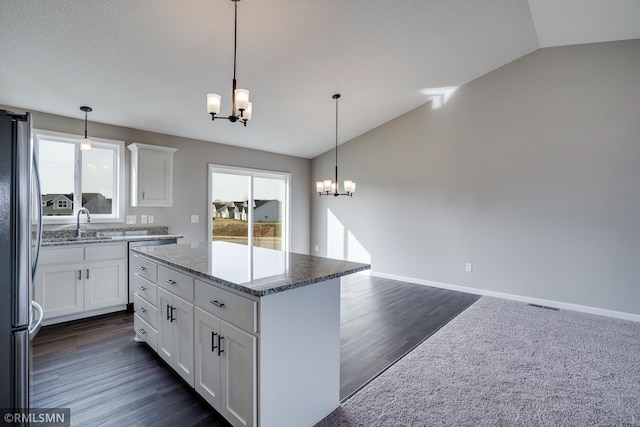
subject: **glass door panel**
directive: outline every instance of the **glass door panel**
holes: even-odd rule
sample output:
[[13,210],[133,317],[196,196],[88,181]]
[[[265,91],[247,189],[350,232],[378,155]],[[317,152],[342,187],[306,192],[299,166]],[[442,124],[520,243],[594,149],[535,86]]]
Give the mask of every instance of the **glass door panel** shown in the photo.
[[223,241],[245,245],[249,245],[249,233],[248,229],[249,219],[249,202],[251,180],[250,176],[228,173],[212,172],[212,204],[211,208],[212,222],[212,227],[211,234],[212,241]]

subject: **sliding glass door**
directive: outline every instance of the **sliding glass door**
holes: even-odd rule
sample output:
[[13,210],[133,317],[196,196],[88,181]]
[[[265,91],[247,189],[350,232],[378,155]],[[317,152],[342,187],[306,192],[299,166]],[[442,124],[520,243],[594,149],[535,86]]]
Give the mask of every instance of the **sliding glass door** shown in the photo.
[[290,175],[285,173],[215,165],[209,165],[209,196],[210,214],[209,219],[212,241],[221,241],[281,251],[288,251],[288,227],[289,185]]

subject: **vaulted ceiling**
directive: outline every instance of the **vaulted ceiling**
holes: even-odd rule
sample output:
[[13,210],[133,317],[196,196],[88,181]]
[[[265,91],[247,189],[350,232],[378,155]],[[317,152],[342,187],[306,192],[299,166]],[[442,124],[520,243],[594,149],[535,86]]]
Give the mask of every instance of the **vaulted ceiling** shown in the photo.
[[564,45],[640,38],[640,0],[243,0],[238,3],[238,87],[249,88],[254,114],[247,127],[225,121],[212,122],[206,110],[206,92],[222,94],[222,115],[230,112],[233,53],[233,1],[227,0],[65,0],[44,1],[0,0],[0,104],[83,119],[81,104],[95,108],[88,120],[308,158],[312,158],[334,147],[334,93],[340,92],[340,143],[353,138],[429,101],[433,93],[459,86],[539,48]]

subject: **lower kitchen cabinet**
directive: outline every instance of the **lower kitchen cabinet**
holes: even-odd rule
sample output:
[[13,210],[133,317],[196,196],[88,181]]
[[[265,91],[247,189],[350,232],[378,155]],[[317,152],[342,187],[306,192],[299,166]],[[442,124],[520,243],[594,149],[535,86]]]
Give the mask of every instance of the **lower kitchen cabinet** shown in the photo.
[[194,348],[193,344],[194,334],[194,308],[193,304],[159,287],[157,291],[158,299],[158,323],[157,352],[171,367],[193,387],[194,383]]
[[122,304],[126,304],[127,299],[126,262],[123,258],[122,260],[96,261],[84,263],[84,311],[92,310]]
[[235,427],[243,426],[247,427],[256,425],[257,383],[256,367],[257,363],[257,352],[256,337],[249,334],[197,307],[195,307],[195,388],[198,393]]
[[60,316],[69,315],[84,311],[84,297],[83,264],[81,263],[71,263],[42,265],[38,266],[35,282],[35,299],[43,308],[43,312],[44,319],[54,318]]
[[74,245],[66,247],[42,247],[34,287],[35,299],[43,308],[44,324],[50,324],[104,313],[124,308],[127,301],[127,274],[126,247],[124,243],[108,245]]

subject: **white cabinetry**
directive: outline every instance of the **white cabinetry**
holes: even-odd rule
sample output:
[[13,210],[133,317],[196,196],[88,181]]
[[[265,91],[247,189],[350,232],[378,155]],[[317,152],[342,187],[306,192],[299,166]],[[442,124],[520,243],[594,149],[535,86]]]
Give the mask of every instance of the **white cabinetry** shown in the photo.
[[193,331],[193,304],[169,292],[162,288],[158,288],[158,300],[159,314],[157,352],[169,365],[193,387],[194,382]]
[[[136,254],[131,257],[132,285],[135,291],[134,300],[135,311],[134,322],[137,340],[146,342],[213,407],[234,426],[257,427],[257,395],[258,311],[258,301],[204,282]],[[155,296],[157,304],[150,303]]]
[[[195,313],[195,390],[235,427],[256,425],[257,385],[257,338],[252,335],[196,306]],[[228,305],[242,306],[243,300],[255,306],[257,302],[223,291],[228,298],[214,300],[200,299],[201,295],[206,294],[208,290],[217,288],[202,282],[196,281],[196,301],[203,303],[204,308],[209,309],[208,302],[214,308],[223,309]],[[239,304],[233,303],[240,300]]]
[[71,247],[43,247],[41,253],[35,281],[35,300],[44,308],[44,323],[48,324],[75,319],[122,309],[127,301],[126,246],[123,242],[118,244],[82,245],[75,245]]
[[177,149],[137,143],[132,143],[126,147],[131,151],[131,173],[130,177],[131,185],[131,206],[158,207],[172,207],[173,156]]
[[136,341],[146,342],[157,352],[158,318],[157,301],[157,286],[155,282],[157,281],[157,265],[147,260],[136,255],[132,255],[130,258],[129,284],[130,292],[133,291],[134,313],[134,327],[136,334]]

